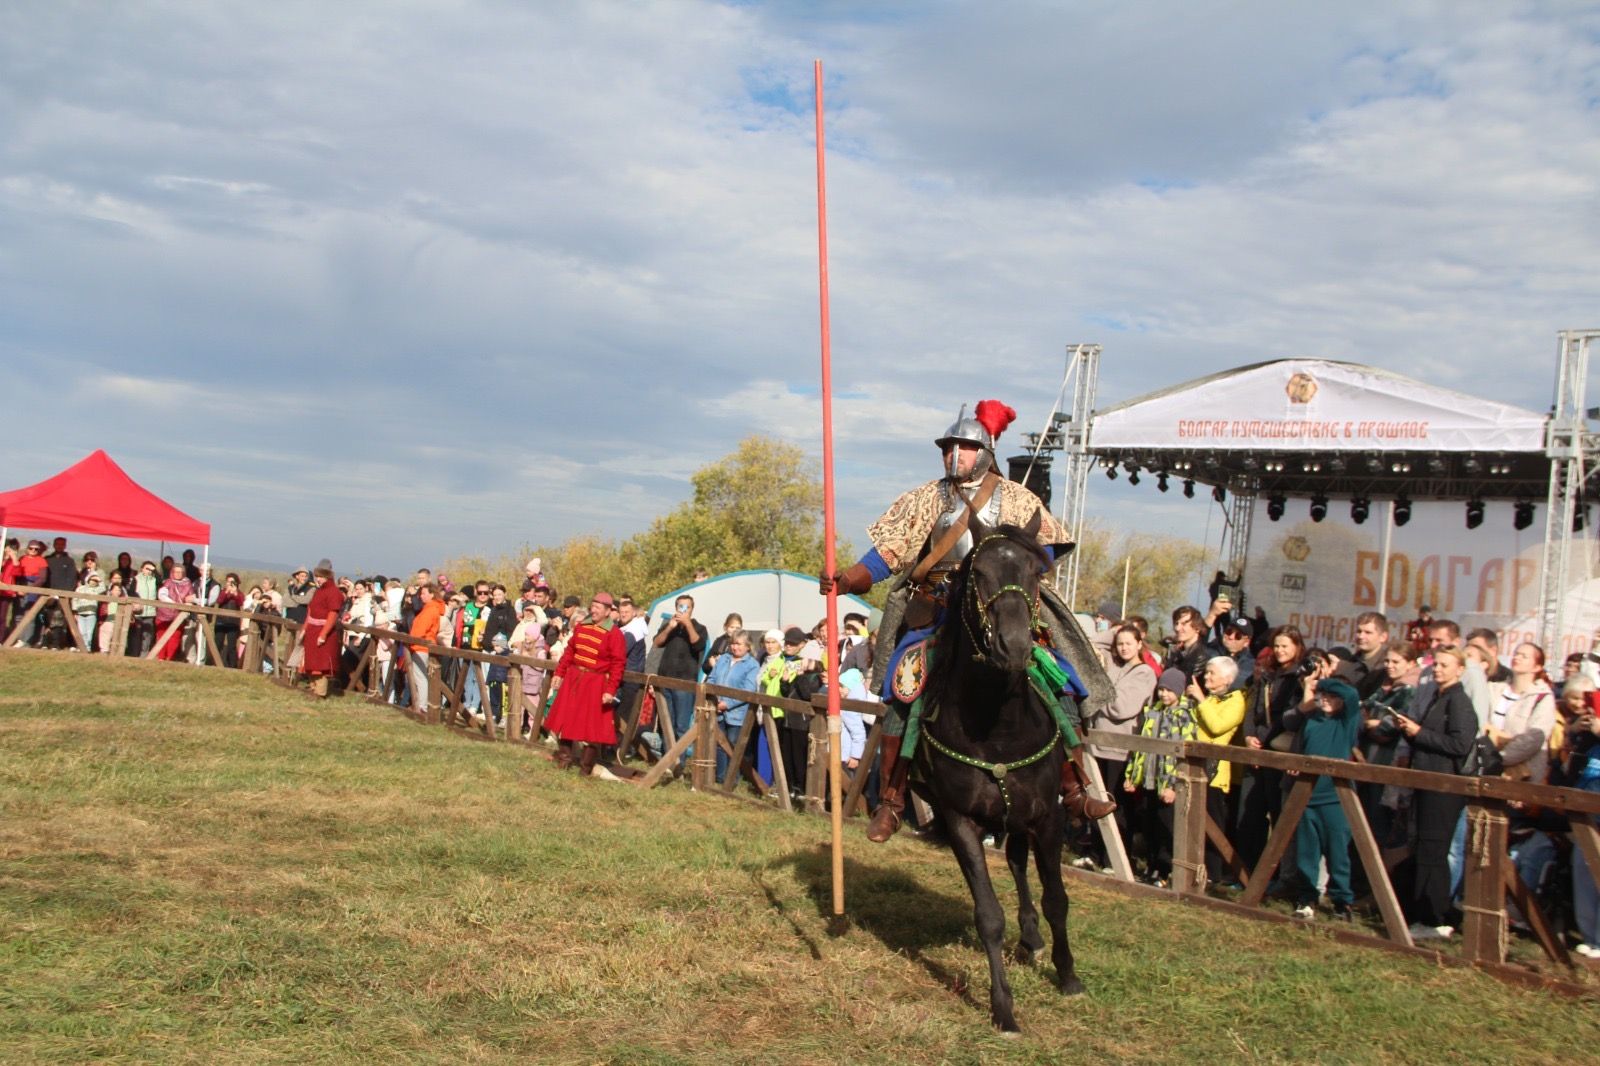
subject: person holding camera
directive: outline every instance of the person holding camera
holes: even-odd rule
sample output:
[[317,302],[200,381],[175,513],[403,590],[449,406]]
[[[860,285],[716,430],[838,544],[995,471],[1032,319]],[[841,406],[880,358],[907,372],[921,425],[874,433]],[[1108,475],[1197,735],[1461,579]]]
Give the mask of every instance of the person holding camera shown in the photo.
[[[709,640],[709,630],[693,618],[694,599],[684,594],[675,600],[673,613],[663,621],[654,640],[654,646],[662,650],[656,673],[661,677],[675,679],[693,684],[699,680],[699,671]],[[681,737],[694,728],[694,692],[692,688],[663,686],[658,695],[664,696],[670,714],[675,737]],[[692,757],[692,745],[685,753],[685,757]]]
[[[1319,869],[1325,862],[1328,872],[1327,893],[1336,917],[1345,920],[1353,919],[1350,857],[1351,831],[1339,801],[1334,779],[1320,774],[1313,787],[1311,797],[1294,837],[1294,861],[1297,872],[1295,917],[1305,920],[1315,918]],[[1314,682],[1313,705],[1299,708],[1290,714],[1297,739],[1298,754],[1349,761],[1362,727],[1360,698],[1356,689],[1344,681],[1330,676]]]
[[[1461,774],[1478,732],[1477,716],[1462,683],[1467,661],[1459,647],[1449,646],[1434,649],[1433,678],[1434,686],[1431,698],[1415,717],[1395,712],[1393,720],[1409,746],[1412,770],[1448,774]],[[1412,889],[1405,910],[1412,923],[1412,939],[1447,939],[1455,930],[1449,919],[1453,887],[1448,858],[1452,834],[1465,805],[1465,797],[1417,788],[1413,797],[1412,858]]]

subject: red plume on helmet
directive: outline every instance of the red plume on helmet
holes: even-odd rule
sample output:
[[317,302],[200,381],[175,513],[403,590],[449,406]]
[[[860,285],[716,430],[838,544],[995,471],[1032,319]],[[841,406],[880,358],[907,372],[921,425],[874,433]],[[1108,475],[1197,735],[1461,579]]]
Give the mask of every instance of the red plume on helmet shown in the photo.
[[1017,412],[1012,408],[1001,401],[991,399],[980,401],[975,407],[975,417],[993,439],[997,439],[1001,434],[1017,417]]

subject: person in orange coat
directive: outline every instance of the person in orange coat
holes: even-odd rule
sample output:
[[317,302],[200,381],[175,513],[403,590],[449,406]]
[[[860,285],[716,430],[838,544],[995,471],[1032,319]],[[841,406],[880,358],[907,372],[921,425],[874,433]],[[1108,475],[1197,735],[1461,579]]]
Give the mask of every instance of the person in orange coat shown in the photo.
[[335,578],[331,563],[328,559],[321,559],[313,571],[314,592],[308,606],[304,625],[302,673],[309,677],[312,694],[319,699],[328,697],[329,677],[338,672],[340,655],[339,620],[345,598]]
[[603,746],[617,744],[614,710],[625,666],[626,652],[622,633],[612,620],[613,599],[608,592],[597,592],[589,603],[589,619],[575,626],[554,672],[557,692],[546,726],[559,740],[555,761],[563,769],[570,768],[576,759],[585,777],[592,774]]

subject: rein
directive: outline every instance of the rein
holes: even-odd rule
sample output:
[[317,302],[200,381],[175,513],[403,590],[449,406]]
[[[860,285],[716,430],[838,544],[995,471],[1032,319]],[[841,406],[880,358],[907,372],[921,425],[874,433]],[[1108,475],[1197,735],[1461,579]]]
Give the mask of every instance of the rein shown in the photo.
[[[1004,594],[1013,593],[1028,597],[1027,589],[1015,583],[1003,585],[986,600],[980,599],[973,576],[978,555],[987,544],[997,539],[1009,539],[1005,533],[995,532],[987,535],[971,550],[967,562],[964,594],[961,603],[961,617],[973,646],[973,662],[983,662],[988,660],[984,650],[993,639],[993,624],[990,612],[993,604]],[[1036,590],[1029,603],[1030,617],[1030,632],[1037,633],[1043,628],[1040,612],[1040,593]],[[974,613],[982,634],[982,640],[973,628]]]

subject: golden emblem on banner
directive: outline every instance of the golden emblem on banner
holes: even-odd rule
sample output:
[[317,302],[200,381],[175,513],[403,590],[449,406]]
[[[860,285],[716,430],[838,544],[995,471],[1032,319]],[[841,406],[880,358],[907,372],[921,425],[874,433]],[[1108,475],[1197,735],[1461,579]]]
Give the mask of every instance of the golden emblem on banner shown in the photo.
[[1308,373],[1301,371],[1292,375],[1286,386],[1286,393],[1292,404],[1308,404],[1314,397],[1319,387],[1317,381]]

